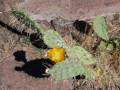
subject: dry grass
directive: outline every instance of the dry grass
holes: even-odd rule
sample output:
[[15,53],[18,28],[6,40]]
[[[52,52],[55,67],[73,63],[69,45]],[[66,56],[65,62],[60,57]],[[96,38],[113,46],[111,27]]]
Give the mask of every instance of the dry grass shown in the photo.
[[[62,20],[64,21],[58,22],[60,23],[54,22],[54,27],[50,26],[60,33],[65,40],[65,41],[71,45],[77,44],[73,41],[77,41],[78,44],[85,48],[97,58],[97,65],[100,67],[101,71],[99,77],[94,80],[78,79],[74,79],[73,85],[74,89],[75,90],[113,90],[119,90],[120,88],[120,52],[120,48],[118,47],[117,47],[112,50],[100,49],[99,47],[100,41],[101,41],[99,37],[96,36],[91,27],[91,32],[88,34],[82,34],[78,31],[72,26],[72,22],[74,21],[66,21]],[[2,61],[8,56],[9,56],[10,51],[14,48],[19,38],[18,36],[11,33],[11,31],[9,34],[7,30],[3,30],[6,28],[0,28],[4,31],[2,32],[0,32],[1,36],[0,41],[1,39],[0,48],[1,50],[2,48],[2,54],[5,56],[0,56],[1,57],[3,58]],[[113,18],[107,17],[107,21],[109,28],[109,32],[108,30],[111,39],[120,39],[120,21],[119,14],[116,15],[118,16],[114,15],[111,17]],[[33,33],[34,33],[31,29],[26,27],[24,24],[19,22],[16,18],[12,16],[10,19],[10,21],[9,25],[16,28],[22,35],[22,32]],[[70,22],[71,24],[66,24],[66,22]],[[44,54],[46,53],[42,53],[44,58]],[[47,51],[45,50],[42,51],[45,52]],[[73,39],[73,35],[75,36]],[[4,89],[2,90],[6,90],[8,89]],[[38,57],[40,57],[39,54]]]
[[[99,77],[94,80],[88,81],[90,80],[81,80],[83,79],[78,80],[76,79],[74,84],[75,90],[120,90],[120,48],[118,47],[115,48],[110,50],[104,49],[99,48],[99,43],[97,43],[97,47],[93,54],[95,55],[98,61],[97,60],[97,64],[101,69],[102,70]],[[115,39],[119,40],[120,34],[120,20],[119,20],[120,18],[117,15],[117,19],[116,18],[116,13],[112,18],[108,17],[107,18],[107,22],[109,27],[108,31],[109,29],[109,34],[111,39]],[[90,45],[87,47],[89,51],[90,49],[91,51],[91,46],[92,46],[90,38],[89,37],[82,43],[86,42],[85,43],[87,42],[88,43],[83,45]],[[92,42],[94,41],[92,38]],[[97,42],[99,41],[98,39]],[[117,14],[118,15],[120,14]],[[96,38],[97,40],[97,37]]]

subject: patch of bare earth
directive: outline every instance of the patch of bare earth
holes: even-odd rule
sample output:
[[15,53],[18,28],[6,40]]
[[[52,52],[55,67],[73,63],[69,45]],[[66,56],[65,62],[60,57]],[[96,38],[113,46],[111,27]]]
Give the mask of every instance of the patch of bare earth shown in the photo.
[[[24,35],[22,36],[23,31],[33,33],[30,29],[26,28],[22,23],[14,21],[15,19],[8,11],[14,6],[15,2],[14,0],[11,1],[7,0],[0,0],[0,4],[3,6],[0,6],[0,61],[0,90],[70,90],[68,89],[78,90],[120,90],[120,49],[118,48],[113,49],[115,50],[102,50],[98,47],[100,43],[101,39],[93,32],[91,27],[89,33],[84,32],[80,33],[81,29],[75,27],[74,25],[73,27],[74,19],[86,18],[90,18],[90,17],[95,15],[110,14],[115,12],[119,12],[119,4],[120,4],[119,0],[113,0],[109,1],[103,0],[101,2],[93,0],[83,0],[85,1],[77,0],[73,1],[69,0],[63,0],[59,1],[53,0],[43,0],[34,1],[32,0],[20,0],[21,2],[18,6],[24,8],[28,13],[40,22],[46,28],[52,28],[60,33],[65,40],[70,45],[78,44],[85,48],[91,53],[95,56],[97,57],[98,63],[98,64],[102,70],[102,73],[100,77],[95,80],[89,80],[78,78],[68,80],[58,81],[53,80],[52,77],[39,77],[41,76],[36,77],[36,72],[33,70],[38,69],[40,69],[41,71],[38,70],[37,73],[39,75],[43,74],[41,67],[41,62],[44,57],[46,50],[41,50],[39,51],[29,43],[22,43],[24,42],[28,42],[23,38],[27,37]],[[119,14],[114,14],[116,15],[110,15],[110,17],[107,17],[107,21],[109,28],[109,34],[112,39],[120,39],[120,21]],[[15,53],[18,53],[20,55],[19,51],[22,51],[22,60],[21,58],[20,60],[21,57],[16,57]],[[66,20],[62,18],[58,18],[54,19],[52,18],[61,16],[70,20],[67,20]],[[47,22],[46,18],[48,21],[52,19],[51,23]],[[20,62],[21,60],[25,61],[24,62]],[[78,26],[81,25],[78,22]],[[27,71],[31,69],[33,71]],[[14,32],[17,30],[19,32]],[[85,26],[87,25],[85,22]],[[82,27],[83,29],[86,27]],[[50,7],[45,7],[48,6]],[[40,21],[43,20],[45,21]]]
[[51,20],[57,17],[60,17],[71,20],[80,19],[87,19],[85,18],[90,19],[88,18],[93,17],[97,15],[110,15],[108,14],[119,12],[120,6],[120,1],[118,0],[103,0],[99,1],[95,0],[73,0],[75,1],[71,0],[39,0],[35,1],[31,0],[27,0],[23,1],[24,2],[18,4],[18,5],[20,9],[22,8],[28,12],[34,19],[39,20]]
[[[11,57],[10,55],[8,59],[7,57],[3,63],[2,63],[0,68],[3,70],[1,70],[2,74],[2,82],[8,90],[68,90],[70,86],[70,82],[68,80],[60,81],[56,81],[54,80],[50,77],[43,77],[39,78],[38,76],[38,78],[31,75],[29,75],[23,71],[16,71],[15,68],[17,66],[21,66],[25,64],[22,62],[18,62],[15,60],[15,56],[11,55]],[[29,59],[33,60],[33,61],[39,56],[35,56],[37,55],[34,49],[29,47],[16,47],[16,50],[14,51],[19,50],[24,50],[26,52],[26,56],[28,60],[28,62],[30,62]],[[34,68],[32,65],[31,67]],[[33,73],[35,72],[33,71],[32,71]],[[13,53],[12,51],[11,54]],[[40,72],[42,71],[37,71]],[[30,69],[32,68],[28,68]],[[39,65],[39,62],[38,63]]]

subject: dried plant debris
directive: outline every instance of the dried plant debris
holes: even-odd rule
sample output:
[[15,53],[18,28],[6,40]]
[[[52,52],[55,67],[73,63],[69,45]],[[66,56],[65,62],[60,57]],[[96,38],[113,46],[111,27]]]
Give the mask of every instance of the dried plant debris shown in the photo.
[[[120,23],[119,14],[114,14],[111,20],[109,17],[104,17],[106,18],[100,17],[102,16],[96,18],[93,22],[93,27],[91,23],[92,19],[90,22],[77,20],[73,21],[64,20],[63,18],[58,18],[55,20],[51,20],[51,25],[53,30],[46,30],[47,33],[42,33],[44,37],[44,41],[49,48],[60,47],[61,47],[65,48],[66,54],[66,60],[57,64],[51,68],[49,73],[55,78],[59,79],[58,80],[71,78],[74,77],[74,90],[81,90],[79,89],[85,90],[89,88],[89,89],[93,90],[97,89],[97,90],[101,89],[105,90],[108,89],[119,90],[120,86],[118,83],[120,82],[120,71],[119,73],[120,67],[120,39]],[[31,30],[35,28],[39,30],[39,25],[34,23],[34,19],[33,21],[30,17],[28,18],[24,18],[28,16],[26,14],[25,17],[21,17],[19,15],[25,16],[23,12],[20,13],[14,12],[16,16],[21,18],[19,19],[24,19],[22,23],[18,19],[11,17],[11,20],[10,25],[18,28],[20,33],[26,32],[26,30],[32,26],[35,26],[29,30]],[[1,40],[4,39],[2,42],[8,43],[9,41],[10,45],[11,45],[15,44],[16,40],[16,36],[15,39],[13,35],[12,39],[14,42],[8,40],[8,37],[7,39],[2,35],[0,36]],[[82,77],[82,73],[83,75],[91,79],[92,76],[96,75],[95,79],[93,80],[88,80]],[[8,51],[9,44],[5,44],[6,46],[4,51]],[[89,70],[90,69],[86,66],[90,66],[93,68]],[[100,47],[100,46],[103,41],[103,47]],[[0,51],[3,51],[3,46],[1,49],[0,47]],[[80,59],[75,62],[73,61],[77,59]],[[30,31],[30,34],[35,32]],[[90,72],[95,71],[95,74]],[[22,68],[26,67],[24,64]],[[25,27],[27,23],[28,27]],[[80,78],[77,77],[80,75]],[[24,22],[28,20],[28,22]],[[9,36],[11,35],[5,34]],[[73,44],[69,44],[69,42],[71,43]],[[113,46],[112,48],[111,50],[111,46]],[[16,68],[19,69],[21,68]]]

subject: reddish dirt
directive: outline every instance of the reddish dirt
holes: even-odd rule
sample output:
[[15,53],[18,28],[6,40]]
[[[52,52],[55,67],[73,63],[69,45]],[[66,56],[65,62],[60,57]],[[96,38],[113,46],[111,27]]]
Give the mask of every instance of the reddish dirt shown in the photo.
[[35,1],[31,0],[26,0],[24,1],[18,5],[19,7],[24,9],[25,10],[33,17],[37,20],[41,20],[45,19],[50,20],[56,17],[60,17],[71,20],[78,19],[88,18],[98,15],[107,15],[113,13],[119,12],[120,10],[120,1],[118,0],[99,0],[101,1],[93,0],[39,0]]
[[[69,85],[71,85],[69,80],[60,81],[56,81],[51,78],[52,77],[46,78],[48,77],[42,78],[36,78],[27,74],[23,72],[21,72],[15,71],[15,66],[20,66],[24,63],[18,62],[16,61],[14,55],[13,57],[12,53],[11,51],[11,56],[10,56],[4,60],[5,61],[1,64],[0,69],[1,67],[2,77],[2,82],[8,90],[67,90],[71,88],[71,86]],[[37,55],[34,49],[29,47],[24,47],[25,48],[21,47],[16,47],[16,48],[15,52],[17,50],[26,50],[26,55],[27,59],[33,59],[37,57],[39,57],[35,55]]]
[[87,19],[97,15],[108,15],[114,13],[119,12],[120,8],[120,1],[118,0],[103,0],[99,1],[93,0],[62,0],[39,0],[35,1],[31,0],[10,0],[12,1],[6,0],[0,0],[1,5],[0,6],[0,12],[7,11],[9,11],[11,8],[12,7],[16,6],[20,8],[20,9],[24,9],[30,15],[35,19],[38,20],[47,20],[49,21],[57,17],[61,17],[65,19],[73,20],[78,19]]
[[[99,1],[93,0],[73,0],[75,1],[71,0],[39,0],[35,1],[31,0],[10,0],[12,1],[6,0],[0,0],[1,5],[0,6],[0,12],[5,11],[9,11],[10,9],[10,7],[14,7],[15,5],[21,9],[23,9],[36,20],[47,20],[49,21],[57,17],[61,17],[65,19],[73,20],[78,19],[87,19],[97,15],[108,15],[114,13],[119,12],[120,8],[120,1],[118,0],[103,0]],[[15,4],[16,2],[20,2],[16,4]]]

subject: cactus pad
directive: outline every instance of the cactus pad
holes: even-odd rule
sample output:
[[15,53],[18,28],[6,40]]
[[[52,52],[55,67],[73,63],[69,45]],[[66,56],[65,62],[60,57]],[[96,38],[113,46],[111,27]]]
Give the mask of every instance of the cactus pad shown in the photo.
[[51,48],[58,47],[66,48],[64,47],[66,47],[66,43],[65,42],[58,32],[52,30],[48,30],[45,34],[44,37],[44,41],[47,46]]
[[37,30],[38,33],[42,34],[46,33],[45,32],[41,25],[37,23],[28,15],[23,11],[21,10],[12,10],[12,14],[21,22],[23,23],[30,28]]
[[86,75],[84,76],[88,79],[93,79],[95,75],[92,75],[95,73],[91,73],[93,72],[89,69],[89,70],[85,68],[84,67],[84,66],[80,64],[78,60],[65,59],[67,60],[60,62],[55,65],[54,65],[52,69],[50,69],[48,73],[50,73],[55,80],[61,80],[68,79],[74,77],[78,75]]
[[98,36],[107,41],[109,40],[109,38],[107,30],[107,25],[104,17],[100,16],[98,16],[94,19],[93,23],[93,27]]
[[70,47],[66,49],[66,50],[68,57],[75,59],[77,59],[81,62],[79,63],[86,65],[95,64],[96,62],[95,58],[93,58],[93,56],[83,48],[78,46],[73,46],[75,47]]

